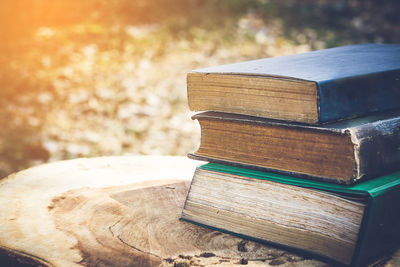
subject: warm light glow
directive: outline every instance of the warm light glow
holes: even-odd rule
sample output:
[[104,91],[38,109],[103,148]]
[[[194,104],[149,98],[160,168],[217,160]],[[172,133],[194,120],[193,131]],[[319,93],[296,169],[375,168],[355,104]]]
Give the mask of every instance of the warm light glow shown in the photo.
[[[290,54],[340,44],[362,41],[386,40],[395,41],[400,31],[390,31],[393,19],[400,16],[385,16],[397,8],[374,8],[374,14],[379,11],[387,26],[374,37],[373,25],[384,25],[371,20],[370,10],[354,1],[343,2],[342,6],[333,4],[329,1],[260,1],[175,0],[4,0],[0,5],[0,177],[16,170],[47,161],[87,156],[134,154],[159,154],[184,155],[195,150],[198,144],[199,132],[197,126],[190,118],[186,95],[186,73],[192,69],[256,58]],[[357,28],[357,35],[348,33],[352,31],[351,25]],[[368,0],[372,7],[375,2]],[[362,30],[369,34],[362,35]]]

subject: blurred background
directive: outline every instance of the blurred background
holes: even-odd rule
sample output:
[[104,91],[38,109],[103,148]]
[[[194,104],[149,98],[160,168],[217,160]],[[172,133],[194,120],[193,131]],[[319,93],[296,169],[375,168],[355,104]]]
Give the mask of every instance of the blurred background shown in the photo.
[[387,43],[400,43],[400,1],[394,0],[296,0],[43,0],[1,0],[0,8],[0,178],[18,170],[40,163],[62,159],[108,155],[145,154],[185,155],[197,148],[200,136],[196,123],[191,121],[186,98],[186,72],[196,68],[259,58],[278,56],[343,45],[368,42]]

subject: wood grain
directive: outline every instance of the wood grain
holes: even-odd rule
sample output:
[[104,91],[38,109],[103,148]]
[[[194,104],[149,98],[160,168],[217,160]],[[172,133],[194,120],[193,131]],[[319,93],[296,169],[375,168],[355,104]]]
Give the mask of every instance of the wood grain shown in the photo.
[[[185,222],[178,219],[183,205],[191,178],[197,163],[186,158],[174,157],[150,156],[146,157],[110,157],[64,161],[43,165],[14,174],[0,181],[0,247],[2,251],[0,259],[17,259],[21,266],[37,265],[46,266],[180,266],[213,265],[226,266],[246,264],[268,266],[327,266],[325,263],[302,256]],[[398,256],[385,260],[387,266],[395,266],[399,263]]]

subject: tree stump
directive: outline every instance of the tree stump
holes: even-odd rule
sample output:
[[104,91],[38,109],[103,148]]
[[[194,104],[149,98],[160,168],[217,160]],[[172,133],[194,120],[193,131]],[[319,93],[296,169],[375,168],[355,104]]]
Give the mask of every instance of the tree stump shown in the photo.
[[[9,176],[0,181],[0,259],[5,264],[21,266],[39,265],[46,266],[191,266],[210,265],[229,266],[233,265],[290,266],[327,266],[326,263],[266,245],[247,240],[179,220],[181,211],[195,167],[200,163],[180,157],[145,156],[134,156],[130,157],[106,157],[55,162],[28,169]],[[400,250],[393,255],[381,260],[380,264],[387,266],[400,266]]]

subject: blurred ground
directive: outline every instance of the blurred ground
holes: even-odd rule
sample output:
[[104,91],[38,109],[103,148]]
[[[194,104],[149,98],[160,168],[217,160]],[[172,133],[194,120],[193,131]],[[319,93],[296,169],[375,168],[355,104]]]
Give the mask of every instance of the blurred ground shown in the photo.
[[364,42],[400,42],[399,18],[396,13],[400,6],[397,1],[383,1],[378,4],[373,1],[277,1],[157,0],[151,1],[107,0],[64,0],[44,1],[5,0],[1,2],[0,15],[0,122],[0,178],[17,170],[43,162],[64,159],[105,155],[150,154],[184,155],[196,149],[200,136],[198,127],[190,118],[191,114],[187,107],[185,76],[191,69],[258,58],[283,55],[340,45]]

